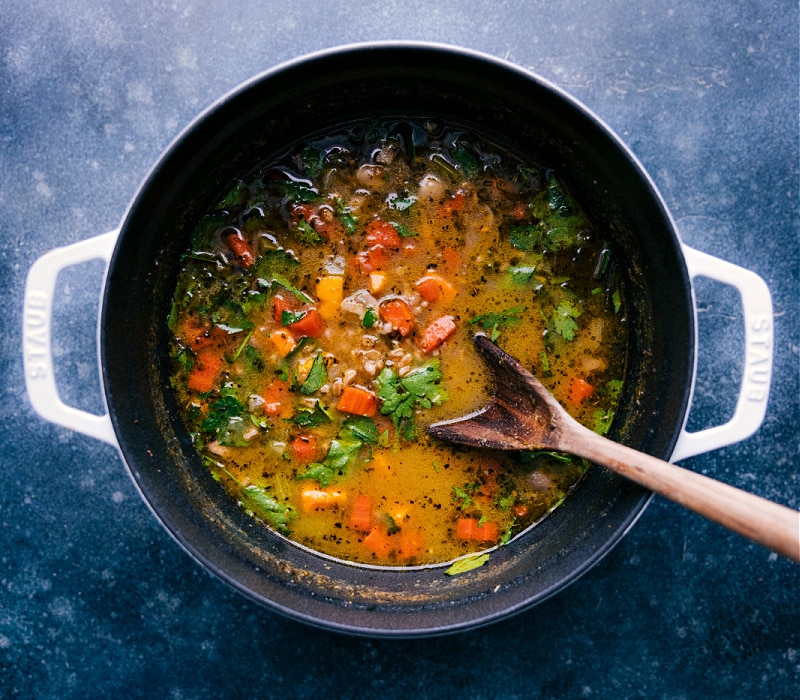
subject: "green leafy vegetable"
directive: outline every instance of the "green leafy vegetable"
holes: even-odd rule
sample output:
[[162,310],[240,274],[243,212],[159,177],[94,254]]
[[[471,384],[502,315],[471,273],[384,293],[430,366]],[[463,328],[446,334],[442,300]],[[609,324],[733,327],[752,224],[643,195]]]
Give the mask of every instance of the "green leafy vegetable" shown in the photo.
[[260,518],[276,529],[284,534],[289,534],[289,524],[296,516],[296,512],[291,506],[279,503],[266,489],[254,484],[250,484],[242,488],[242,506],[247,510]]
[[418,236],[418,233],[411,229],[407,226],[403,224],[395,222],[389,222],[396,230],[398,234],[401,238],[405,238]]
[[497,340],[504,328],[516,325],[522,320],[522,315],[525,310],[523,307],[513,307],[500,312],[491,312],[479,315],[469,321],[469,325],[479,324],[482,329],[490,332],[490,338],[493,342]]
[[374,422],[371,418],[364,416],[350,416],[344,422],[340,434],[349,434],[363,443],[368,444],[377,444],[379,440],[379,434]]
[[377,377],[378,388],[378,397],[382,400],[381,413],[390,416],[398,433],[408,440],[413,440],[416,434],[414,423],[414,411],[418,408],[429,408],[434,405],[439,405],[447,399],[447,394],[440,384],[442,377],[438,359],[412,371],[404,377],[398,377],[391,368],[385,367]]
[[356,459],[363,444],[360,440],[354,438],[338,437],[331,441],[327,455],[322,462],[312,463],[304,472],[297,474],[297,479],[312,479],[318,481],[321,488],[325,488],[337,478],[345,473],[352,462]]
[[281,325],[286,326],[290,325],[299,321],[303,319],[307,315],[307,311],[300,311],[282,310],[281,315]]
[[490,557],[488,553],[478,555],[470,556],[456,560],[444,573],[451,576],[461,574],[481,567],[489,561]]
[[247,317],[242,307],[237,303],[230,301],[225,301],[220,306],[212,315],[212,322],[218,327],[230,334],[234,334],[245,330],[249,330],[255,326]]
[[572,341],[578,328],[576,320],[581,315],[581,311],[574,304],[568,300],[562,300],[558,305],[552,315],[551,320],[552,329],[567,341]]
[[276,187],[281,195],[294,202],[301,203],[311,203],[321,201],[322,198],[318,191],[312,187],[310,183],[301,181],[291,180],[280,180],[275,183]]
[[335,198],[335,210],[337,215],[347,231],[351,234],[357,230],[358,221],[358,217],[352,214],[351,208],[344,204],[341,198]]
[[413,196],[407,197],[401,197],[395,196],[389,198],[388,202],[389,208],[398,211],[403,212],[407,211],[417,202],[417,198]]
[[247,185],[242,181],[237,181],[221,200],[217,204],[216,209],[221,210],[243,205],[247,200],[249,193]]
[[481,166],[481,161],[477,154],[468,146],[460,142],[453,151],[453,157],[461,168],[462,171],[467,178],[472,178],[479,174]]
[[369,306],[366,310],[362,319],[362,327],[367,328],[372,328],[377,320],[378,317],[374,310]]
[[213,402],[209,405],[208,414],[201,426],[201,430],[205,433],[209,433],[216,436],[223,428],[227,426],[231,418],[240,418],[244,413],[244,407],[234,396],[226,395]]
[[327,382],[328,378],[327,371],[324,360],[321,354],[317,354],[314,358],[312,365],[309,371],[308,375],[299,387],[299,391],[305,395],[309,395],[317,391]]
[[305,220],[301,219],[297,224],[295,231],[301,242],[310,245],[318,245],[324,241],[324,238]]
[[302,408],[292,420],[292,422],[301,427],[306,428],[312,428],[332,422],[333,418],[329,411],[320,401],[316,401],[313,409],[309,408]]

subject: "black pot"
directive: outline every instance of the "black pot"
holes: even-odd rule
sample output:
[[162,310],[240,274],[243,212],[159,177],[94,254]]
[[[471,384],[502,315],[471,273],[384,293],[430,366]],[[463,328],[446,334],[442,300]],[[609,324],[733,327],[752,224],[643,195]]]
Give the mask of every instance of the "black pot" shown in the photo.
[[443,567],[400,570],[352,565],[316,555],[267,530],[233,503],[200,462],[179,419],[168,382],[166,321],[182,253],[198,219],[234,178],[303,136],[369,114],[429,116],[473,127],[554,168],[613,242],[622,265],[624,291],[630,307],[630,336],[625,387],[611,437],[644,452],[669,460],[685,420],[694,379],[695,323],[691,284],[682,246],[658,193],[633,156],[598,119],[554,86],[508,63],[462,50],[421,44],[376,44],[337,49],[292,62],[254,79],[213,106],[177,139],[148,176],[125,217],[107,273],[100,326],[102,378],[110,419],[119,448],[143,497],[163,525],[195,559],[239,591],[281,613],[317,625],[353,633],[393,636],[416,636],[449,632],[492,622],[545,600],[579,577],[608,552],[640,515],[651,494],[602,468],[594,468],[567,501],[538,526],[493,553],[487,566],[457,577],[445,576]]

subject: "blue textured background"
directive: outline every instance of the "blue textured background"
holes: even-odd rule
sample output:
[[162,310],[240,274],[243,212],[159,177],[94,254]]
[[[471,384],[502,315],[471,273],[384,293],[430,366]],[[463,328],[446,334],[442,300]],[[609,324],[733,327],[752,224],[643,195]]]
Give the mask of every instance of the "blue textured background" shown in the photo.
[[[683,462],[691,468],[799,509],[798,345],[798,7],[784,0],[700,3],[694,0],[544,1],[255,1],[102,2],[95,0],[3,2],[0,12],[0,295],[7,309],[0,324],[0,425],[0,696],[28,698],[148,697],[429,698],[798,698],[800,683],[800,568],[657,497],[628,536],[604,561],[568,590],[529,612],[484,629],[426,641],[374,641],[320,632],[280,617],[247,601],[202,570],[174,544],[143,505],[114,449],[39,419],[24,394],[21,354],[22,294],[25,276],[34,260],[49,249],[115,229],[143,177],[165,147],[197,113],[245,79],[277,63],[312,50],[355,41],[410,38],[459,44],[508,59],[550,79],[588,105],[629,144],[658,184],[688,244],[758,272],[774,294],[776,334],[774,387],[764,427],[750,440]],[[101,407],[94,334],[102,268],[96,262],[63,273],[54,318],[54,348],[61,392],[70,403],[96,412]],[[698,283],[701,353],[692,427],[718,422],[730,415],[742,360],[738,296],[718,283]]]

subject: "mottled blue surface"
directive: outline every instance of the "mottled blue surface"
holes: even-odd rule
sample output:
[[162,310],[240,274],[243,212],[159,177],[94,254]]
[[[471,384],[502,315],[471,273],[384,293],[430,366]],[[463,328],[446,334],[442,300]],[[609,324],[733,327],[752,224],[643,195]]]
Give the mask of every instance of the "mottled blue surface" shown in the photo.
[[[800,683],[800,568],[657,497],[624,541],[599,565],[563,594],[513,619],[477,631],[425,641],[373,641],[313,630],[253,605],[199,568],[162,530],[140,499],[114,448],[40,420],[25,397],[21,353],[22,291],[32,261],[50,249],[112,230],[160,152],[198,112],[248,77],[303,52],[354,41],[405,38],[441,41],[486,51],[538,72],[588,104],[629,144],[658,184],[688,244],[756,271],[766,280],[775,298],[775,385],[763,429],[746,441],[684,462],[687,467],[800,508],[798,365],[798,6],[783,0],[712,2],[645,0],[597,3],[532,1],[274,2],[33,0],[3,3],[0,12],[0,296],[7,302],[0,335],[0,425],[0,696],[30,698],[141,697],[176,698],[256,697],[607,698],[798,698]],[[61,276],[53,341],[61,391],[71,404],[101,410],[94,337],[102,266],[90,263]],[[702,346],[693,427],[724,420],[731,412],[742,352],[737,296],[714,282],[697,284]]]

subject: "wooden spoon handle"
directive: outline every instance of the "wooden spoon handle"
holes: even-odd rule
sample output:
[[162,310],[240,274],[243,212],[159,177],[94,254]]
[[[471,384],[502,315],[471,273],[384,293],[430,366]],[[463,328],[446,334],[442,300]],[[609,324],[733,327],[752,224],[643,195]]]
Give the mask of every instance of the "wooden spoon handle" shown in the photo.
[[639,484],[744,536],[795,561],[800,562],[800,512],[686,469],[626,447],[586,429],[575,442],[574,452],[596,463],[601,464]]

